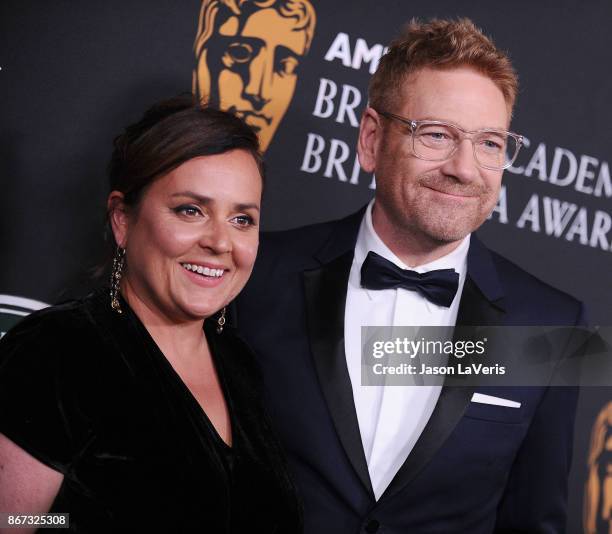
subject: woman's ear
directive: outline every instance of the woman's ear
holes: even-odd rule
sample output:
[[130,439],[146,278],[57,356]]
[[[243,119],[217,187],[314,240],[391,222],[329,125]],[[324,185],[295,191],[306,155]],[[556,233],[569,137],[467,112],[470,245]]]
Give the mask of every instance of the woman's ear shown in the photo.
[[126,248],[128,235],[129,223],[128,210],[124,200],[124,194],[118,191],[112,191],[109,195],[107,202],[107,210],[108,216],[115,241],[119,247]]

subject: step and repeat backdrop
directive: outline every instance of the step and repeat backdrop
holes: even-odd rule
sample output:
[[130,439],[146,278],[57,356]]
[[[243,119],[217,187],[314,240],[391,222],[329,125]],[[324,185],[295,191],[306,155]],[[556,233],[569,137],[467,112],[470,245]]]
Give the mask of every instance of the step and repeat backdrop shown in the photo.
[[[511,56],[522,82],[511,128],[527,138],[517,163],[505,172],[503,189],[496,210],[478,233],[488,245],[542,279],[586,301],[592,324],[610,325],[612,318],[612,181],[610,171],[612,152],[612,43],[612,3],[607,1],[526,2],[368,0],[142,0],[96,2],[5,0],[0,4],[0,245],[3,266],[0,272],[0,334],[32,310],[86,292],[98,283],[92,272],[102,259],[104,206],[107,192],[105,170],[115,135],[156,100],[191,91],[239,114],[259,130],[268,165],[262,228],[282,229],[343,216],[361,207],[374,195],[374,179],[359,169],[355,148],[360,114],[367,102],[367,83],[388,43],[409,18],[469,16]],[[588,388],[581,393],[571,481],[569,532],[612,532],[612,390]]]

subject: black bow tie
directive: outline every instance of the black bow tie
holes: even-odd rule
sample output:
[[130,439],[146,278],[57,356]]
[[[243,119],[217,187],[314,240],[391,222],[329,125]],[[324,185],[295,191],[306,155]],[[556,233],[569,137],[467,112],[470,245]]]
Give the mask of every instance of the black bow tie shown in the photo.
[[453,269],[433,270],[422,274],[411,270],[404,270],[370,250],[361,268],[361,284],[363,288],[375,290],[401,288],[418,292],[424,297],[435,304],[446,307],[450,307],[458,288],[459,274]]

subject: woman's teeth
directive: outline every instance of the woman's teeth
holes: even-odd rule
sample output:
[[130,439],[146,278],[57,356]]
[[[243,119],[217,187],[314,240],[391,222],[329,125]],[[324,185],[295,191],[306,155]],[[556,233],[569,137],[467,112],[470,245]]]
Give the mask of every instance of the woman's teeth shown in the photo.
[[215,277],[221,277],[225,271],[222,269],[212,269],[199,265],[184,263],[180,265],[182,265],[185,269],[200,274],[204,276]]

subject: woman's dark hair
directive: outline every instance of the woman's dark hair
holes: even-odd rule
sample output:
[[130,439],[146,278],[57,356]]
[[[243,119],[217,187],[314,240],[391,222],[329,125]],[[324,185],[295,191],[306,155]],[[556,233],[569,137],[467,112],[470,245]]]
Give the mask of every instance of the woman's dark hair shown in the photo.
[[146,111],[142,119],[126,128],[124,132],[114,139],[114,149],[108,168],[110,191],[116,190],[124,193],[124,205],[129,206],[137,206],[145,189],[158,178],[166,174],[191,159],[202,156],[220,154],[235,149],[244,149],[252,155],[258,167],[263,181],[264,173],[263,159],[259,151],[259,141],[254,131],[239,118],[226,112],[200,104],[193,95],[183,95],[157,103]]

